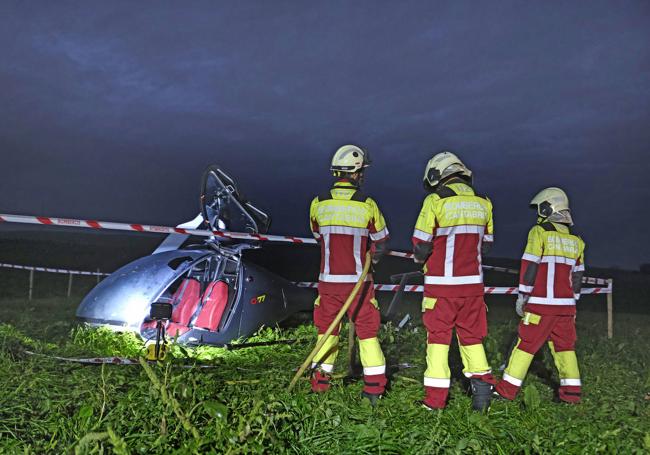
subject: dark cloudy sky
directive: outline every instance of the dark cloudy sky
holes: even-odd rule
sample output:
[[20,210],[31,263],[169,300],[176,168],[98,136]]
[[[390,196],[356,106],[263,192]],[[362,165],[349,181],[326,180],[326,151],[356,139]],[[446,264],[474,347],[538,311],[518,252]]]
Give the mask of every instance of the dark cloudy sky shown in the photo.
[[0,212],[77,217],[175,225],[197,214],[199,176],[204,166],[217,162],[236,177],[247,196],[274,215],[274,233],[307,234],[308,203],[329,184],[328,161],[337,146],[351,142],[366,146],[374,156],[365,191],[375,196],[386,214],[395,246],[405,249],[422,199],[421,179],[427,158],[444,147],[456,151],[475,172],[477,189],[491,196],[496,209],[496,256],[519,256],[527,230],[535,218],[526,205],[534,193],[546,185],[565,187],[571,198],[577,229],[588,243],[587,261],[593,265],[635,267],[650,260],[648,236],[650,183],[650,2],[476,2],[459,0],[447,2],[81,2],[0,2]]

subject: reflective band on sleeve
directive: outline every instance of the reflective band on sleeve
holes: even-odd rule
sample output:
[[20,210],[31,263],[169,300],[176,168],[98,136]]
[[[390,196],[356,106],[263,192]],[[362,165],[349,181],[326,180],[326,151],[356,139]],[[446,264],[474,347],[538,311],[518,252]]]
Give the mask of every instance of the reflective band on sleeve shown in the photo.
[[434,378],[424,377],[424,386],[440,388],[449,388],[450,386],[450,379],[446,379]]
[[581,386],[581,380],[579,379],[560,379],[560,385],[563,386]]
[[574,298],[575,300],[579,300],[580,298],[580,294],[574,294]]
[[317,368],[327,373],[332,373],[334,369],[334,365],[332,364],[327,364],[323,363],[319,365],[318,363],[312,362],[311,366],[312,370]]
[[320,226],[319,230],[321,234],[332,234],[355,235],[368,236],[369,229],[365,228],[361,228],[345,226],[332,225],[330,226]]
[[483,237],[483,241],[486,242],[493,242],[494,240],[494,238],[492,234],[485,234]]
[[531,296],[528,301],[528,303],[542,304],[547,305],[575,305],[575,298],[557,298],[537,297]]
[[479,284],[483,283],[483,279],[481,275],[475,275],[471,276],[461,276],[457,277],[451,276],[444,277],[438,276],[425,276],[425,284],[441,285],[468,284]]
[[322,238],[321,237],[320,233],[316,232],[313,232],[313,234],[314,238],[318,240],[318,239]]
[[523,381],[507,374],[505,372],[503,375],[503,380],[508,382],[520,388],[523,382]]
[[385,374],[385,369],[386,369],[385,365],[379,365],[381,366],[365,367],[363,369],[363,374],[368,376],[373,375],[381,375]]
[[524,253],[522,257],[522,260],[525,260],[530,262],[539,263],[541,259],[541,257],[527,253]]
[[523,293],[529,294],[532,293],[533,289],[533,286],[529,286],[521,284],[519,286],[519,291]]
[[370,233],[369,235],[371,239],[371,240],[376,241],[382,240],[388,236],[388,232],[387,228],[383,228],[383,229],[379,231],[376,233]]
[[433,238],[433,235],[417,229],[415,229],[413,233],[413,237],[426,242],[430,242]]
[[544,263],[549,263],[549,264],[553,263],[562,264],[575,265],[576,261],[576,259],[569,258],[562,256],[546,256],[546,255],[542,257],[541,262]]
[[574,271],[578,272],[586,270],[584,264],[580,264],[575,266]]

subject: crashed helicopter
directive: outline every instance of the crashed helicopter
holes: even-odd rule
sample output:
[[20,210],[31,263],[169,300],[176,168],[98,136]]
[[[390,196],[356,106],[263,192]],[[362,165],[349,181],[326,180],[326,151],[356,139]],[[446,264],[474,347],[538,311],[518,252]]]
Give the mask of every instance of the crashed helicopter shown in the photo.
[[[171,316],[165,323],[166,332],[180,343],[218,345],[224,345],[235,339],[252,335],[263,326],[273,326],[299,312],[311,310],[314,291],[298,287],[289,281],[247,260],[246,251],[258,248],[258,241],[229,239],[210,236],[203,243],[181,247],[188,239],[190,235],[173,233],[169,235],[151,255],[140,258],[118,269],[97,285],[81,302],[76,312],[78,319],[91,325],[108,327],[120,331],[131,331],[139,334],[145,339],[156,338],[156,321],[150,318],[151,304],[171,303]],[[270,217],[244,199],[233,179],[217,166],[209,166],[204,173],[201,186],[201,212],[194,220],[177,227],[192,229],[202,226],[212,232],[225,230],[254,234],[265,234],[270,226]]]

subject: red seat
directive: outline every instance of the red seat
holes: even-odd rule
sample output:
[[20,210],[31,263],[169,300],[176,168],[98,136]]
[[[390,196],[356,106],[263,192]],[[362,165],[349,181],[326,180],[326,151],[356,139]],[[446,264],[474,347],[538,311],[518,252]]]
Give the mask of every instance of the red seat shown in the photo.
[[184,279],[179,288],[174,295],[172,302],[174,306],[171,319],[171,322],[177,323],[184,326],[189,326],[190,321],[200,302],[200,281],[189,278],[188,279]]
[[181,284],[172,297],[173,310],[171,319],[168,323],[166,330],[167,334],[172,337],[179,336],[183,334],[189,330],[189,323],[193,314],[198,306],[200,299],[200,281],[186,277]]
[[227,304],[228,298],[228,285],[222,281],[216,281],[209,284],[203,296],[203,306],[193,326],[213,331],[217,330]]

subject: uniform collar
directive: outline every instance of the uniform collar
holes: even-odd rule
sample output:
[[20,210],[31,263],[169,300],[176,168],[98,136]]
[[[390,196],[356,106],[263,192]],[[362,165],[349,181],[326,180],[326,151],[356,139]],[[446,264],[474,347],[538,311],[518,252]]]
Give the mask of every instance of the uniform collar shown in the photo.
[[334,188],[353,189],[357,189],[359,188],[356,184],[351,181],[347,179],[339,179],[341,180],[337,180],[334,184]]
[[469,183],[465,180],[461,178],[456,176],[452,176],[450,179],[442,183],[441,187],[448,187],[456,192],[453,187],[453,185],[460,184],[464,185],[470,188],[473,194],[475,194],[475,191],[471,184]]
[[555,228],[557,232],[566,233],[570,233],[570,227],[565,224],[554,222],[547,221],[547,219],[546,218],[538,217],[537,221],[538,225],[545,224],[543,223],[548,223],[552,224]]
[[566,233],[570,233],[570,229],[567,225],[560,223],[555,222],[551,223],[553,224],[558,232]]

